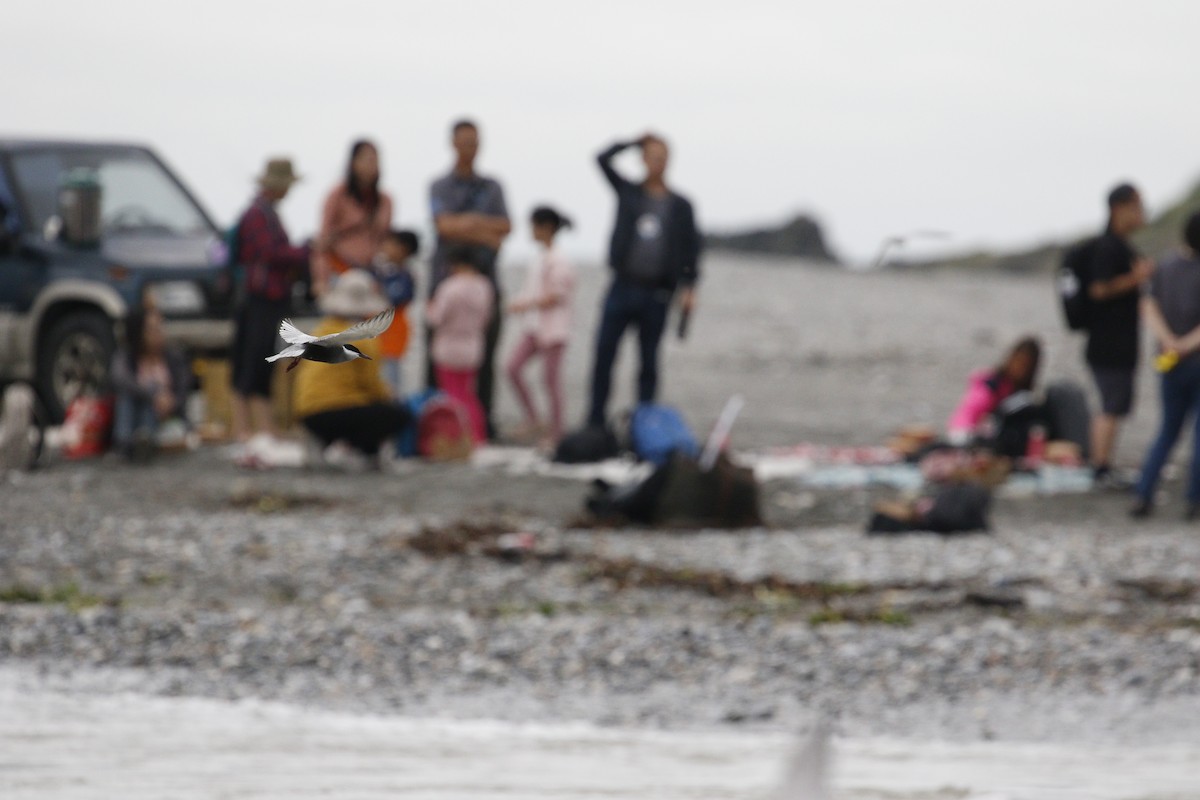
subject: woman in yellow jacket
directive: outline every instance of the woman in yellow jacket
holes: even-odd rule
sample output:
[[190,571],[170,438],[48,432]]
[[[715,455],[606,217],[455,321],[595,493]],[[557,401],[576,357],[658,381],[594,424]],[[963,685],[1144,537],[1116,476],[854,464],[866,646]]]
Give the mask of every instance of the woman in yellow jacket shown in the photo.
[[[366,357],[341,364],[327,364],[306,360],[301,362],[297,375],[295,393],[295,412],[306,429],[325,444],[341,441],[370,457],[377,456],[382,443],[402,430],[410,421],[409,412],[394,401],[389,387],[382,378],[378,358],[381,349],[377,338],[353,342]],[[355,269],[346,272],[320,300],[320,306],[325,315],[312,335],[321,336],[343,330],[351,325],[380,313],[390,307],[370,273]]]

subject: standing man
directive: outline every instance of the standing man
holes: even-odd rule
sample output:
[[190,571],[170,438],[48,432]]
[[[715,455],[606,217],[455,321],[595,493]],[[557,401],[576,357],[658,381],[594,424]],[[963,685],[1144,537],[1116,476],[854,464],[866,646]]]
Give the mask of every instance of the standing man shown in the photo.
[[289,159],[271,159],[258,180],[260,191],[239,222],[236,240],[236,261],[244,266],[244,300],[236,311],[235,332],[231,351],[233,396],[232,401],[233,431],[236,441],[245,442],[254,434],[275,435],[271,417],[270,394],[273,364],[264,360],[275,353],[275,343],[281,321],[288,315],[294,282],[307,268],[311,254],[309,248],[292,246],[275,207],[299,179]]
[[[497,308],[503,307],[497,264],[498,251],[512,229],[501,185],[494,179],[478,175],[474,167],[480,144],[478,125],[469,120],[460,120],[452,126],[452,143],[456,156],[455,165],[449,174],[435,181],[430,188],[431,208],[437,234],[437,242],[429,285],[429,298],[449,273],[448,254],[458,246],[467,246],[482,274],[491,282],[495,291]],[[484,359],[478,374],[477,393],[484,411],[488,439],[496,437],[493,415],[494,380],[494,358],[501,331],[502,315],[494,313],[486,331]],[[426,379],[428,386],[436,385],[430,354],[431,336],[426,333]]]
[[1100,395],[1101,407],[1092,424],[1092,454],[1094,474],[1097,484],[1112,486],[1111,460],[1121,422],[1133,409],[1135,373],[1139,356],[1140,296],[1141,287],[1153,274],[1154,262],[1136,253],[1129,238],[1146,223],[1144,210],[1138,189],[1129,184],[1120,184],[1108,196],[1109,219],[1105,232],[1096,242],[1092,250],[1088,292],[1092,304],[1089,320],[1086,359]]
[[[682,313],[690,314],[694,306],[701,242],[691,202],[669,188],[664,180],[670,153],[665,139],[649,133],[636,140],[614,144],[598,156],[599,167],[617,194],[617,213],[610,244],[609,264],[615,275],[603,305],[597,338],[588,424],[596,427],[605,425],[614,362],[625,330],[631,325],[637,326],[640,355],[638,402],[649,403],[656,398],[658,381],[658,352],[673,295],[678,288]],[[640,148],[646,172],[644,180],[636,185],[616,172],[611,162],[621,152],[632,147]]]

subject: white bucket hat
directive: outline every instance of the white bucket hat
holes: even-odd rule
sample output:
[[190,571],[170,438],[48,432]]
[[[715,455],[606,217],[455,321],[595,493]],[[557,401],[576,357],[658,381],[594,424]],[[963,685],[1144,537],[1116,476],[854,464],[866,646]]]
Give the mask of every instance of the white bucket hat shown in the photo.
[[351,269],[341,275],[319,301],[319,306],[324,313],[349,319],[363,319],[377,315],[390,307],[388,301],[381,293],[373,276],[362,269]]

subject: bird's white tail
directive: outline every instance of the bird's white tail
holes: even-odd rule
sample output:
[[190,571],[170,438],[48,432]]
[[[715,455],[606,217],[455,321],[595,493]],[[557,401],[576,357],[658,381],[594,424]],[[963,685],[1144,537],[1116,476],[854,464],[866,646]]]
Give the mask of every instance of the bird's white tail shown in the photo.
[[304,351],[304,345],[296,344],[288,347],[276,354],[268,357],[264,360],[272,362],[285,358],[293,357],[298,357],[302,355]]

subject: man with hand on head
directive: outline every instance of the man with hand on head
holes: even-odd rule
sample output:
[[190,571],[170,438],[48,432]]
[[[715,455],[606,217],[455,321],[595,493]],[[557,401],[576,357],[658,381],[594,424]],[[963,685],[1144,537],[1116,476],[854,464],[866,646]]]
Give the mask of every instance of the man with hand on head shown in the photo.
[[[665,178],[670,152],[665,139],[649,132],[636,140],[616,143],[597,156],[600,168],[617,195],[617,213],[610,244],[609,264],[615,276],[604,301],[597,335],[588,426],[605,425],[614,363],[622,337],[630,325],[637,327],[640,356],[638,403],[650,403],[656,399],[658,384],[658,353],[672,299],[677,291],[682,312],[689,315],[695,304],[695,285],[699,277],[700,236],[691,202],[667,186]],[[611,163],[619,153],[633,147],[640,148],[646,176],[637,184],[619,174]]]

